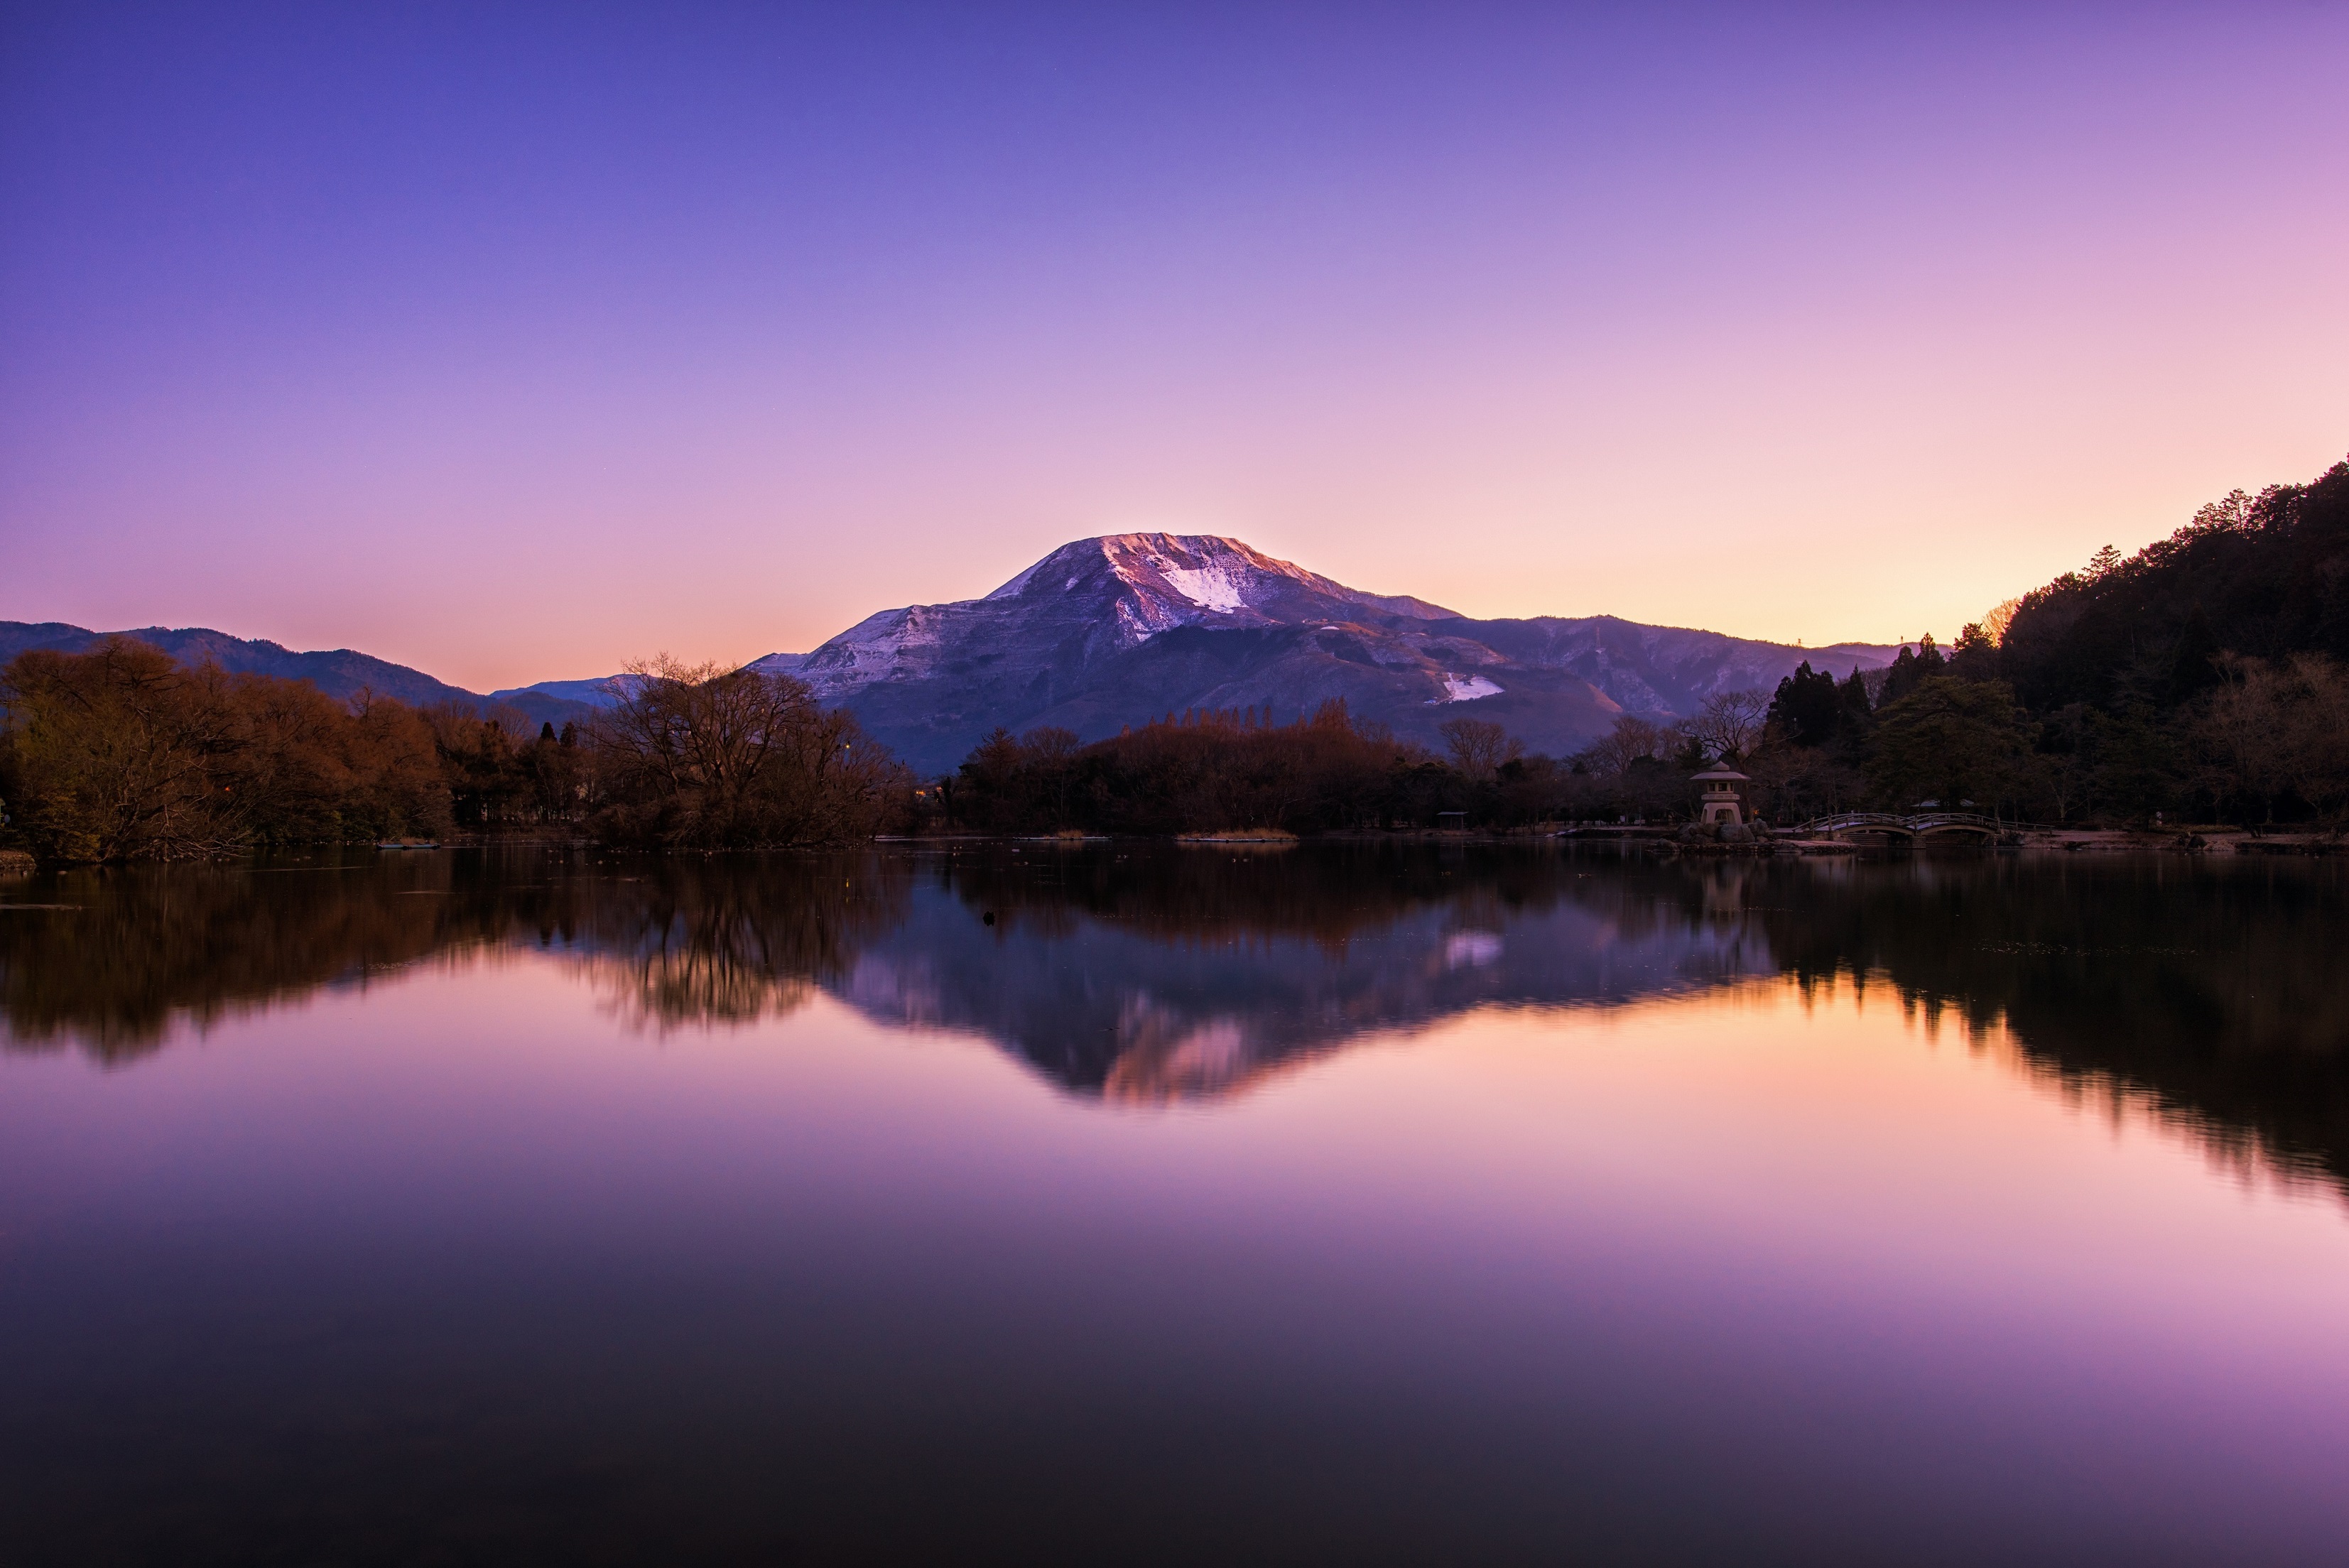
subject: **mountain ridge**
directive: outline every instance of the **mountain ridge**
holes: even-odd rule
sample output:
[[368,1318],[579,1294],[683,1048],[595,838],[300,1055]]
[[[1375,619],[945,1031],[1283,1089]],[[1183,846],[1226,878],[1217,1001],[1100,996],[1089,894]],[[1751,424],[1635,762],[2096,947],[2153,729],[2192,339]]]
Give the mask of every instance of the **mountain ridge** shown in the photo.
[[844,705],[923,772],[947,771],[991,728],[1061,725],[1087,740],[1185,709],[1260,709],[1280,722],[1333,698],[1405,738],[1435,743],[1443,721],[1465,710],[1503,724],[1537,749],[1565,753],[1598,737],[1625,712],[1662,719],[1688,715],[1715,692],[1772,686],[1803,661],[1871,668],[1890,663],[1897,646],[1849,643],[1808,650],[1693,629],[1653,627],[1611,616],[1480,620],[1412,596],[1366,593],[1224,536],[1134,533],[1095,536],[1062,545],[982,597],[876,612],[805,655],[770,654],[749,667],[799,676],[824,701]]
[[[1498,722],[1536,749],[1563,756],[1598,737],[1626,713],[1663,720],[1690,714],[1716,692],[1772,687],[1802,661],[1839,671],[1889,665],[1899,646],[1848,643],[1811,649],[1604,616],[1477,619],[1422,599],[1360,591],[1224,536],[1146,532],[1093,536],[1061,546],[978,598],[878,611],[805,654],[769,654],[746,667],[802,678],[823,702],[848,707],[872,733],[925,775],[949,772],[992,729],[1063,726],[1088,741],[1185,710],[1253,710],[1283,723],[1333,699],[1405,738],[1439,745],[1442,723],[1463,714]],[[302,652],[206,628],[140,628],[109,634],[60,623],[0,622],[0,661],[31,646],[81,652],[115,634],[140,637],[186,661],[212,657],[224,667],[311,680],[332,696],[367,689],[419,705],[443,701],[516,707],[533,722],[567,723],[603,707],[612,679],[552,680],[480,695],[351,649]]]
[[113,636],[130,637],[152,645],[188,665],[210,658],[226,671],[308,680],[329,696],[347,699],[363,690],[420,707],[440,702],[513,706],[535,723],[566,723],[589,716],[596,705],[530,687],[484,695],[450,685],[416,669],[350,649],[296,651],[267,639],[242,638],[212,628],[149,626],[100,632],[67,624],[0,621],[0,664],[33,648],[83,654]]

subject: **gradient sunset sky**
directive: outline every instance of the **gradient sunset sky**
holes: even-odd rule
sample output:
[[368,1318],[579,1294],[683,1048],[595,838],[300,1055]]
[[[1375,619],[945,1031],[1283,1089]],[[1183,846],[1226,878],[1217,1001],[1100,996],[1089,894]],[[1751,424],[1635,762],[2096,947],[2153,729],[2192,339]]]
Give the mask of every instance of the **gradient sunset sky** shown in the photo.
[[1489,615],[1609,614],[1791,642],[1941,635],[2111,542],[2133,550],[2230,488],[2308,479],[2349,451],[2349,5],[1571,8],[1554,6],[16,5],[0,32],[0,618],[209,626],[304,647],[355,646],[475,688],[603,674],[653,650],[728,660],[809,647],[877,608],[980,594],[1068,539],[1140,529],[1227,533],[1352,584]]

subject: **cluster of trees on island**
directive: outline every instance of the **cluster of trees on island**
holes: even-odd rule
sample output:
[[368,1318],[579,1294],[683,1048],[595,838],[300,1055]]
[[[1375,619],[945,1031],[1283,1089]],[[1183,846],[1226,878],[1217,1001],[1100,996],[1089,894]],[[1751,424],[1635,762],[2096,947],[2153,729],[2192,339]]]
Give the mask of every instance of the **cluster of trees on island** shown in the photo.
[[2349,810],[2349,462],[2309,483],[2230,496],[2133,558],[2112,550],[1962,631],[1946,652],[1927,637],[1885,669],[1837,674],[1803,665],[1771,692],[1724,693],[1675,724],[1624,715],[1598,743],[1563,758],[1530,754],[1498,724],[1464,716],[1442,726],[1440,751],[1360,720],[1334,700],[1287,724],[1257,708],[1180,714],[1088,744],[1063,728],[994,733],[947,779],[924,782],[795,678],[658,659],[631,672],[623,698],[586,725],[530,728],[516,710],[327,697],[307,683],[181,665],[127,638],[84,655],[28,651],[0,670],[0,799],[7,839],[51,860],[179,859],[261,845],[526,832],[583,833],[615,844],[709,849],[852,842],[893,830],[1154,833],[1256,829],[1301,832],[1459,822],[1500,829],[1544,820],[1674,820],[1692,807],[1690,774],[1723,760],[1749,775],[1751,805],[1780,823],[1850,809],[1909,810],[1924,802],[2054,824],[2172,820],[2338,822]]

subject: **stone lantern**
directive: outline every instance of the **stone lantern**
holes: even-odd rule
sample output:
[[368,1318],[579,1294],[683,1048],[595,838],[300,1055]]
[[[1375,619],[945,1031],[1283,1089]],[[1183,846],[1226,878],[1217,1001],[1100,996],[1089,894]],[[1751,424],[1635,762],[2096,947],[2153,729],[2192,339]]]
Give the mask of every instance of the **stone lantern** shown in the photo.
[[1702,787],[1698,820],[1705,825],[1741,824],[1745,820],[1743,786],[1749,780],[1747,776],[1723,764],[1716,764],[1712,768],[1692,776],[1692,781]]

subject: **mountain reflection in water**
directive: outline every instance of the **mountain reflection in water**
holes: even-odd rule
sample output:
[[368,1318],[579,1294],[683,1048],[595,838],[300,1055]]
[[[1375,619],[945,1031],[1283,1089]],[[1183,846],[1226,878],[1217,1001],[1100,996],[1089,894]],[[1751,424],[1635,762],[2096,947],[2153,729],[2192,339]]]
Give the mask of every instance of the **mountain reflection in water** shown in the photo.
[[2333,862],[2012,857],[1660,863],[1585,852],[1332,847],[1268,855],[1203,849],[990,846],[811,857],[620,858],[578,851],[446,852],[335,861],[78,873],[0,885],[0,978],[11,1050],[75,1049],[125,1065],[218,1019],[330,988],[367,985],[409,967],[533,952],[575,966],[626,1019],[655,1030],[745,1023],[791,1011],[822,989],[884,1024],[979,1034],[1070,1091],[1125,1103],[1226,1096],[1370,1034],[1420,1028],[1474,1007],[1604,1007],[1776,975],[1804,988],[1876,987],[1975,1038],[2002,1024],[2033,1068],[2079,1089],[2139,1094],[2218,1150],[2349,1183],[2349,996],[2333,968],[2349,942],[2349,881]]

